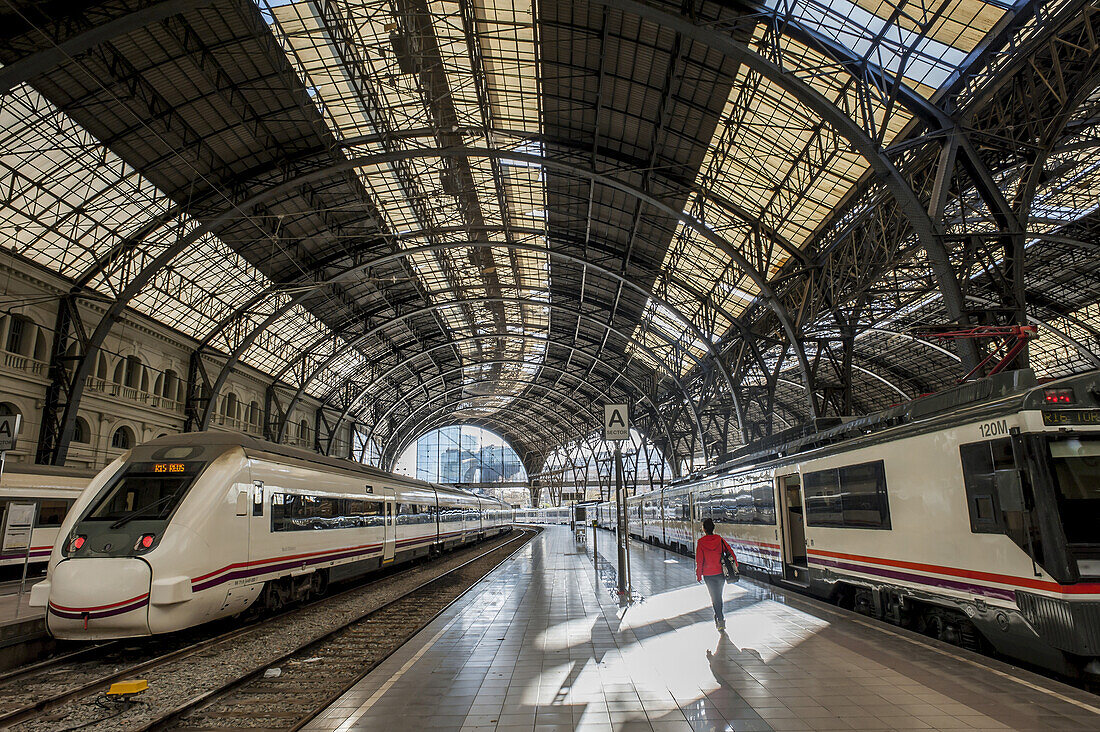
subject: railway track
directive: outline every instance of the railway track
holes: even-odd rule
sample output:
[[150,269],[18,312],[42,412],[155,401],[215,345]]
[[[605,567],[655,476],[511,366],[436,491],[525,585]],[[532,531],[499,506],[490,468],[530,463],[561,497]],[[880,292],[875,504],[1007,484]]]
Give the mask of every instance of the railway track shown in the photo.
[[[522,529],[515,538],[421,585],[407,594],[363,615],[355,621],[285,655],[274,664],[258,668],[247,676],[197,697],[187,704],[140,728],[144,731],[161,730],[206,730],[261,726],[265,729],[299,730],[387,658],[492,570],[521,548],[538,531]],[[279,675],[268,675],[267,670],[278,667]]]
[[[153,718],[179,714],[212,691],[231,687],[235,678],[248,677],[256,665],[260,673],[278,659],[306,644],[328,635],[362,616],[364,606],[378,610],[498,550],[502,546],[510,546],[531,532],[519,532],[476,547],[465,548],[432,563],[417,565],[320,599],[209,638],[193,641],[193,637],[148,641],[115,641],[84,649],[0,675],[0,729],[51,730],[72,729],[136,729],[152,723],[129,719],[145,709],[169,709],[165,714],[151,712],[145,716]],[[102,706],[102,694],[111,683],[137,677],[149,678],[150,688],[125,715],[128,721],[122,726],[111,726],[106,715],[119,716]],[[264,634],[273,628],[298,628],[306,638],[280,637],[265,643]],[[220,658],[226,680],[197,670],[211,671]],[[200,688],[204,681],[212,681],[215,687],[197,695],[188,686]],[[181,679],[169,680],[172,669],[185,669]],[[235,657],[237,648],[258,649]],[[331,624],[323,617],[331,611]],[[103,724],[93,724],[102,716]]]

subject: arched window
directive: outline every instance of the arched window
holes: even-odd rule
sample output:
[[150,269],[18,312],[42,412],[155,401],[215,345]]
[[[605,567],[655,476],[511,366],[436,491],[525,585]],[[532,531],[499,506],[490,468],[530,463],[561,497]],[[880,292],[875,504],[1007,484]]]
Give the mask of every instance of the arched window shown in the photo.
[[309,427],[308,423],[306,419],[302,419],[299,423],[298,428],[298,435],[301,440],[308,440],[309,436]]
[[113,433],[111,441],[111,447],[117,449],[130,449],[134,443],[134,437],[133,433],[128,427],[122,426]]
[[177,373],[171,369],[166,369],[163,375],[163,385],[160,394],[166,398],[173,400],[178,400],[177,390],[179,383],[179,379]]
[[259,403],[256,401],[251,401],[248,408],[248,420],[249,424],[257,427],[261,425],[262,414]]
[[46,333],[41,327],[35,327],[35,332],[37,337],[34,346],[34,358],[39,361],[45,361],[49,358],[48,351],[48,338]]
[[223,409],[222,412],[225,417],[229,419],[237,419],[238,403],[238,398],[236,394],[232,392],[228,392],[225,397],[222,404]]
[[142,362],[139,357],[131,355],[126,358],[125,365],[124,385],[133,388],[138,388],[142,385],[141,381],[143,373]]
[[75,421],[72,442],[84,444],[90,443],[90,428],[87,422],[84,418],[78,416]]
[[26,351],[32,344],[34,329],[33,325],[28,318],[18,315],[11,315],[9,321],[9,326],[5,348],[8,352],[23,355],[27,355]]
[[103,380],[107,380],[108,368],[107,357],[101,351],[98,356],[98,361],[96,373],[96,377]]
[[15,404],[8,402],[0,402],[0,416],[8,416],[21,415],[21,412]]

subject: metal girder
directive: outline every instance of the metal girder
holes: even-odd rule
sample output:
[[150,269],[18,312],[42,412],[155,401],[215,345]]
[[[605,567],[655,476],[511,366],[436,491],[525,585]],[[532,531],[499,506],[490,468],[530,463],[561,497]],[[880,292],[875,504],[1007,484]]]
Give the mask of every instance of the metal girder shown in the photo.
[[[387,441],[386,445],[382,450],[382,463],[392,462],[414,438],[407,437],[420,431],[420,426],[423,422],[432,418],[435,414],[452,406],[445,398],[456,393],[460,393],[472,385],[501,383],[495,379],[489,379],[478,382],[473,382],[455,387],[435,395],[439,401],[427,402],[416,407],[391,431],[391,435],[407,435],[398,442]],[[561,413],[555,411],[541,399],[537,399],[524,395],[513,395],[509,397],[523,403],[548,417],[557,424],[562,424]],[[493,395],[469,395],[453,401],[462,402],[474,402],[497,397]],[[571,421],[565,422],[579,439],[585,439],[591,433],[586,433]],[[594,420],[594,430],[602,423],[602,413],[597,416],[595,412],[588,411]],[[426,409],[433,410],[417,422],[412,422],[413,418],[422,413]],[[535,383],[534,387],[551,390]],[[384,458],[388,454],[392,458],[388,461]]]
[[[647,354],[657,363],[663,363],[659,355],[646,345],[634,339],[633,334],[628,334],[618,328],[611,326],[587,313],[561,304],[549,302],[539,304],[545,307],[567,313],[574,317],[590,322],[607,331],[617,335]],[[396,322],[427,313],[455,306],[455,302],[444,302],[425,306],[406,312],[366,332],[362,337],[369,337],[382,332]],[[703,430],[698,410],[677,374],[671,371],[667,374],[673,380],[685,401],[690,406],[695,417],[695,423],[702,439]],[[530,303],[528,299],[511,297],[493,297],[491,298],[468,298],[465,302],[472,303],[489,302],[512,303]],[[218,392],[226,374],[224,368],[211,388],[214,395]],[[208,401],[203,423],[203,429],[214,411],[213,404]],[[286,414],[291,410],[287,407]]]
[[[584,258],[535,244],[498,242],[471,238],[439,244],[418,245],[384,253],[371,260],[361,260],[320,282],[273,284],[223,318],[204,338],[201,345],[206,347],[217,334],[236,322],[252,308],[271,295],[278,294],[284,289],[298,290],[302,287],[322,287],[337,278],[368,271],[374,267],[417,254],[453,248],[473,247],[496,248],[543,253],[596,271],[634,290],[648,299],[652,299],[676,315],[698,340],[713,346],[713,342],[676,306],[667,300],[641,287],[637,283],[615,271]],[[426,238],[433,234],[441,235],[459,233],[472,235],[500,231],[502,226],[465,227],[451,226],[409,231],[388,238],[396,241]],[[690,283],[676,276],[674,272],[660,272],[659,276],[696,298],[700,303],[707,304],[707,296]],[[750,335],[738,318],[723,307],[714,307],[715,311],[731,322],[745,340],[751,340]],[[360,252],[341,253],[338,259],[316,264],[313,270],[320,272],[330,269],[335,261],[342,261]],[[541,235],[546,232],[539,228],[508,226],[509,230],[516,234]],[[320,337],[303,349],[303,357],[328,338]],[[294,366],[292,361],[273,376],[277,381]],[[634,271],[641,269],[635,264]]]
[[[464,373],[470,369],[486,365],[526,365],[525,361],[517,359],[491,359],[466,366],[459,366],[440,373],[429,379],[415,384],[407,391],[394,393],[395,398],[392,404],[376,418],[375,423],[367,432],[367,439],[373,437],[378,424],[385,421],[398,407],[404,404],[418,392],[422,391],[425,399],[430,399],[430,387],[443,380],[445,387],[447,377]],[[588,413],[593,420],[600,416],[591,405],[585,406],[567,394],[561,394],[561,398],[580,410]],[[561,368],[544,366],[546,368],[571,377],[583,384],[591,386],[610,403],[612,399],[609,394],[569,372]],[[537,380],[511,379],[508,383],[515,385],[523,385],[528,384],[542,386]],[[476,384],[493,383],[493,379],[481,379],[473,382],[464,382],[461,386],[471,386]],[[514,394],[488,395],[480,396],[508,399],[512,398]],[[557,390],[552,389],[551,393],[560,394]]]
[[149,25],[182,13],[212,4],[213,0],[163,0],[138,10],[125,10],[125,14],[117,18],[55,43],[48,48],[18,60],[0,69],[0,94],[6,94],[20,84],[28,81],[104,43]]
[[[555,251],[533,244],[464,241],[410,248],[378,257],[359,264],[335,276],[341,278],[355,272],[365,271],[386,262],[428,251],[436,251],[454,248],[497,248],[532,251],[544,253],[551,259],[558,258],[596,271],[619,282],[621,286],[630,287],[675,314],[695,339],[703,343],[723,378],[733,401],[737,404],[739,399],[715,345],[696,325],[673,304],[661,297],[642,288],[634,282],[614,271],[579,257]],[[308,387],[326,368],[373,335],[378,329],[373,329],[349,341],[331,354],[300,382],[297,391],[287,407],[288,412],[299,402]],[[241,341],[246,347],[256,335],[286,310],[280,309],[256,328],[253,334]],[[230,371],[243,348],[239,345],[223,367],[223,371]],[[278,381],[292,368],[295,362],[289,362],[273,377]],[[209,412],[217,396],[216,388],[210,399]],[[312,348],[302,349],[303,360]],[[297,301],[293,300],[283,307],[287,309]],[[219,387],[225,378],[219,378],[215,383]],[[322,288],[328,282],[317,285]]]
[[[356,396],[348,400],[335,424],[334,431],[338,429],[354,406],[368,395],[374,384],[383,380],[392,373],[407,366],[417,359],[437,350],[449,349],[469,341],[500,338],[524,340],[530,342],[541,342],[549,346],[556,343],[548,338],[537,337],[531,334],[522,333],[505,335],[491,334],[466,337],[445,342],[424,350],[417,351],[367,382]],[[611,370],[616,376],[615,382],[622,381],[629,385],[641,399],[650,405],[650,411],[658,423],[668,442],[669,449],[674,449],[675,444],[666,420],[654,398],[625,373],[625,368],[617,371],[615,366],[599,357],[573,345],[557,344],[569,349],[571,354],[579,354]]]
[[[681,211],[677,211],[644,192],[613,178],[572,164],[553,161],[538,155],[489,149],[463,148],[428,148],[363,156],[339,162],[275,184],[211,218],[165,248],[134,276],[107,310],[89,340],[88,346],[76,370],[70,399],[61,422],[61,436],[54,459],[64,461],[76,414],[74,405],[78,404],[83,391],[83,383],[89,374],[94,355],[98,350],[114,322],[120,317],[127,303],[143,290],[150,280],[187,246],[220,227],[241,211],[252,208],[302,185],[343,171],[400,160],[429,157],[480,157],[515,160],[532,165],[556,169],[601,182],[626,194],[640,197],[653,207],[689,226],[731,258],[754,282],[780,322],[789,340],[793,344],[808,377],[808,367],[791,319],[760,273],[727,241],[701,222]],[[222,384],[215,384],[213,391],[217,392]],[[811,397],[811,410],[817,409]]]
[[[1065,332],[1042,319],[1041,320],[1028,312],[1027,321],[1035,324],[1053,335],[1074,349],[1094,367],[1100,368],[1100,356],[1085,345]],[[988,300],[974,295],[968,295],[967,299],[985,306],[991,306],[996,304]]]
[[[947,252],[937,235],[937,228],[913,189],[876,141],[850,117],[813,88],[740,42],[713,28],[697,26],[692,21],[632,0],[595,0],[601,4],[632,14],[696,40],[734,59],[777,85],[826,122],[862,156],[882,179],[907,217],[920,244],[927,254],[950,317],[955,320],[963,316],[962,292],[949,260]],[[806,375],[811,371],[803,353],[800,357]],[[799,341],[793,329],[787,334],[793,344]],[[812,416],[817,416],[817,406],[812,404]],[[775,298],[769,287],[768,294]]]
[[867,327],[862,329],[854,336],[857,341],[864,334],[872,334],[872,333],[901,338],[925,346],[938,352],[945,356],[961,363],[960,357],[951,351],[930,341],[912,335],[907,333],[876,327]]

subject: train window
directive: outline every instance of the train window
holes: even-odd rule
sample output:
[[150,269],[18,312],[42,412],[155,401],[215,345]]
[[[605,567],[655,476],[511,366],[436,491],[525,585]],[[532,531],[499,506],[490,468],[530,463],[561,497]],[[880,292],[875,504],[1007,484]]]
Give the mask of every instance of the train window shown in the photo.
[[35,527],[59,527],[73,502],[61,499],[45,499],[40,501],[39,506]]
[[274,493],[271,500],[272,508],[271,525],[273,531],[289,531],[335,529],[340,528],[358,528],[381,525],[382,507],[381,502],[358,499],[348,499],[333,497]]
[[811,526],[876,529],[891,529],[885,472],[883,460],[806,473],[803,477],[805,496],[805,512],[807,524]]
[[1056,494],[1067,542],[1071,544],[1100,544],[1100,439],[1055,439],[1049,444],[1057,490]]
[[[959,446],[972,533],[1004,533],[1004,527],[999,506],[997,501],[994,477],[997,467],[998,457],[1002,463],[1006,457],[1004,448],[1008,448],[1007,458],[1011,458],[1010,440],[1006,439]],[[999,443],[995,451],[993,443]]]
[[1043,563],[1043,547],[1038,518],[1035,514],[1033,493],[1025,473],[1017,469],[1011,438],[1004,438],[990,441],[961,445],[959,449],[972,533],[1004,533],[1038,562]]
[[347,515],[362,518],[379,517],[383,516],[383,502],[363,499],[346,499],[348,505],[346,511]]
[[133,463],[127,466],[119,478],[104,489],[84,519],[96,521],[127,521],[132,519],[161,520],[168,518],[205,466],[202,462],[173,462],[169,463]]
[[851,466],[842,467],[839,471],[844,519],[845,527],[862,528],[890,529],[891,527],[883,460]]
[[811,472],[804,475],[805,506],[807,524],[813,526],[843,526],[843,512],[839,482],[839,472],[835,469]]

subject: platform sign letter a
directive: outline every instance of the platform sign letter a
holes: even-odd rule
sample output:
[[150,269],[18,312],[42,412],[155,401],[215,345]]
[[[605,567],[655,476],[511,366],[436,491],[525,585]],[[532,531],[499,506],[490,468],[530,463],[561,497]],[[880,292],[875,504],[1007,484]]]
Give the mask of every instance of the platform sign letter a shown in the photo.
[[0,451],[5,452],[14,449],[17,437],[20,429],[21,419],[21,415],[9,415],[0,417]]
[[607,440],[625,440],[629,439],[629,413],[627,404],[611,404],[605,405],[604,426],[604,438]]

